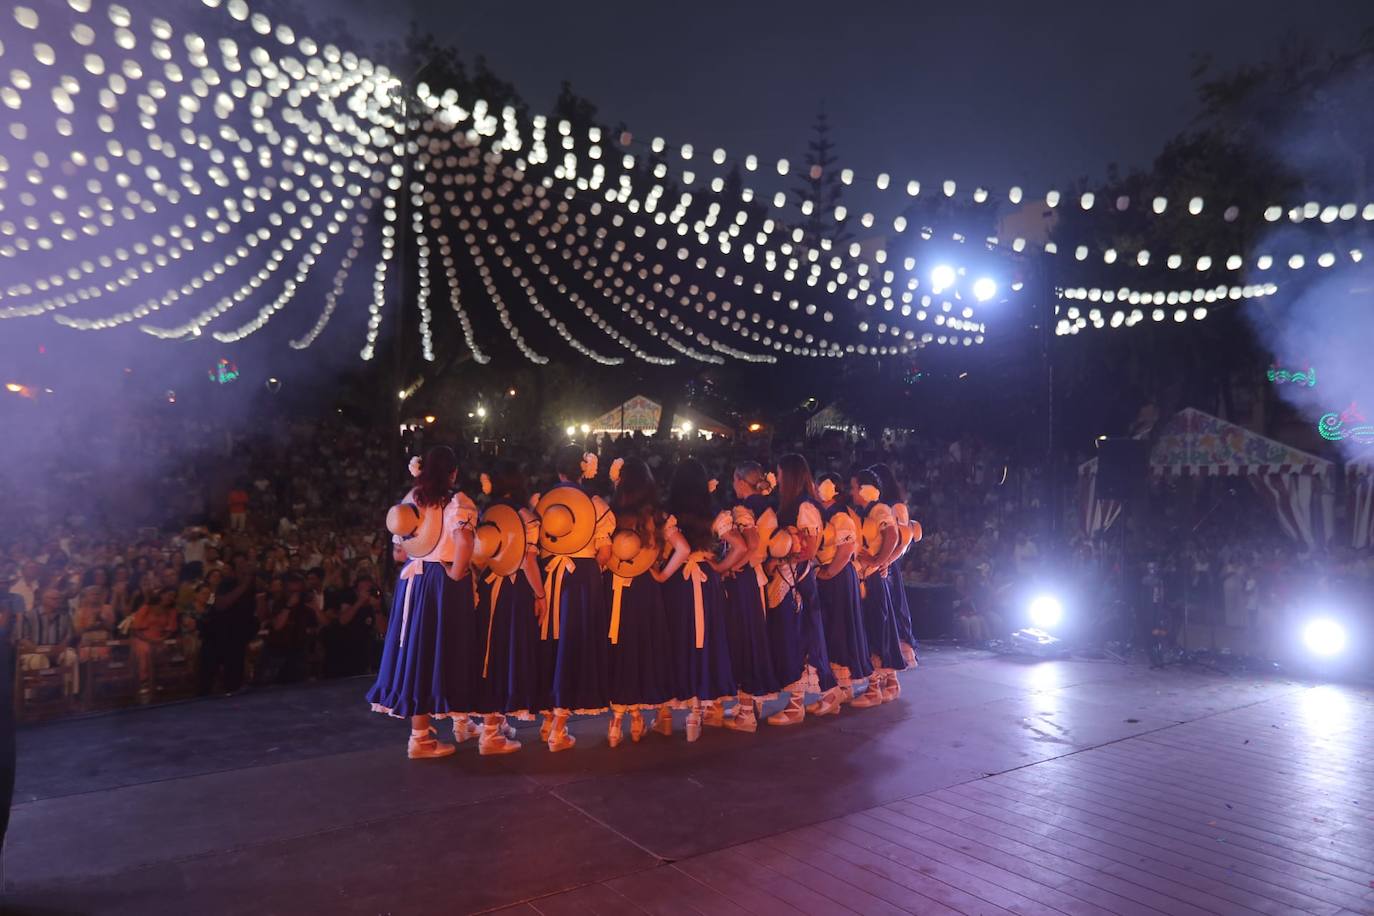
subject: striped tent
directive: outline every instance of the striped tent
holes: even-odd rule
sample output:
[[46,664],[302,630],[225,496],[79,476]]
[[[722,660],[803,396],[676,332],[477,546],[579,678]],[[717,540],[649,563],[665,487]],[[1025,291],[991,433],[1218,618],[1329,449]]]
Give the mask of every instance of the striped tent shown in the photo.
[[1366,549],[1374,547],[1374,465],[1366,463],[1346,465],[1346,488],[1348,517],[1351,523],[1351,546],[1357,549]]
[[[1334,533],[1334,493],[1331,482],[1332,463],[1196,409],[1187,408],[1174,415],[1159,432],[1150,454],[1151,473],[1158,478],[1173,476],[1234,476],[1247,478],[1261,498],[1271,507],[1284,533],[1309,548],[1331,541]],[[1122,509],[1117,502],[1095,499],[1096,458],[1079,468],[1079,486],[1085,533],[1092,535],[1109,528]]]

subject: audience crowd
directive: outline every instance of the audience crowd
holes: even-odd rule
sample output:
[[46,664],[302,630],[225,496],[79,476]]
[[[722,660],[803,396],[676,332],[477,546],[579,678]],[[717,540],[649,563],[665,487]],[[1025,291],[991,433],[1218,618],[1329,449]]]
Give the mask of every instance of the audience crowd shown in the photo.
[[[161,675],[167,671],[189,672],[176,690],[233,693],[244,686],[363,674],[373,670],[387,623],[392,562],[380,519],[403,480],[393,472],[384,434],[332,418],[318,422],[273,422],[253,434],[233,433],[210,418],[139,420],[134,435],[114,437],[43,470],[40,478],[0,474],[0,501],[12,509],[0,530],[0,611],[8,610],[20,672],[43,672],[76,709],[90,699],[82,684],[94,666],[126,665],[142,702],[174,689]],[[1043,535],[1043,484],[1037,470],[1012,465],[985,442],[890,434],[873,441],[830,431],[802,441],[588,437],[583,445],[603,456],[600,486],[609,489],[604,470],[615,456],[638,454],[663,475],[689,450],[724,482],[737,462],[801,450],[817,474],[885,462],[892,467],[925,537],[907,561],[903,579],[915,595],[939,588],[951,613],[941,632],[978,645],[1023,625],[1017,606],[1024,588],[1052,570],[1061,588],[1069,580],[1099,621],[1102,638],[1130,639],[1159,619],[1180,631],[1185,620],[1279,632],[1283,612],[1301,595],[1372,593],[1374,558],[1368,552],[1302,557],[1281,536],[1253,534],[1266,526],[1220,519],[1235,537],[1178,538],[1163,524],[1121,548],[1109,537],[1051,542]],[[502,443],[502,455],[522,462],[535,482],[548,478],[547,458],[557,443],[531,439]],[[463,458],[464,489],[479,499],[484,456],[469,454]],[[412,431],[406,452],[422,452],[429,429]]]

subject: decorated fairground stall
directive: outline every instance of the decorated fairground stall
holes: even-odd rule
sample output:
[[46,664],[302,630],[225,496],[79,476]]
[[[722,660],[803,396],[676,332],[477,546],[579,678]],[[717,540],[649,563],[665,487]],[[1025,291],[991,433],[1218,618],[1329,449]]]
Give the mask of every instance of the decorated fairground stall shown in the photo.
[[[618,435],[625,433],[637,433],[654,434],[660,427],[663,409],[661,404],[643,395],[636,395],[608,410],[589,424],[592,433]],[[674,434],[681,435],[701,434],[709,438],[717,436],[730,437],[734,432],[731,426],[692,409],[683,409],[674,412],[671,429]]]
[[[1335,529],[1335,464],[1196,409],[1187,408],[1174,415],[1159,432],[1150,449],[1149,472],[1157,482],[1173,478],[1244,478],[1272,513],[1280,530],[1307,550],[1339,541]],[[1098,497],[1098,458],[1093,458],[1078,467],[1079,503],[1083,532],[1091,537],[1100,536],[1116,524],[1124,508],[1122,501]],[[1369,498],[1365,495],[1364,534],[1367,543],[1369,535]],[[1371,479],[1366,474],[1359,485],[1347,488],[1368,490]]]

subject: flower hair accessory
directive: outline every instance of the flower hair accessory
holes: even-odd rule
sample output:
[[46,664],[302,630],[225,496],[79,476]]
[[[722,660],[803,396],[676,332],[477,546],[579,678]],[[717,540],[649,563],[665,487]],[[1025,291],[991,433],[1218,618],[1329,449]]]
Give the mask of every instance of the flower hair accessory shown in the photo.
[[714,493],[718,487],[719,481],[714,478],[709,480],[707,485],[709,493]]
[[418,456],[412,456],[408,465],[408,469],[411,476],[417,478],[422,474],[422,459]]
[[492,492],[492,482],[490,476],[483,472],[480,476],[480,485],[482,493],[489,496]]
[[831,480],[827,479],[822,481],[817,488],[817,492],[821,499],[827,502],[833,501],[837,495],[837,489],[835,483]]
[[876,502],[880,497],[881,493],[877,487],[870,484],[865,484],[860,487],[859,494],[866,504]]
[[777,488],[777,478],[774,472],[769,471],[765,476],[761,492],[765,495],[771,494]]
[[611,464],[608,473],[610,479],[614,484],[619,482],[621,470],[624,464],[624,459],[617,457]]
[[581,463],[582,474],[584,479],[592,479],[596,477],[598,472],[599,460],[596,453],[586,452],[583,457]]

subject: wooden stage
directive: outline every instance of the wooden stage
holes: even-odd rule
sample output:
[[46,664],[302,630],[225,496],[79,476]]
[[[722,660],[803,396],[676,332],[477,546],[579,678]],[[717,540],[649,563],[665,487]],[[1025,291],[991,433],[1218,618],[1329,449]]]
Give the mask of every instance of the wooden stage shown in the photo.
[[394,914],[498,911],[511,914],[1123,914],[1374,914],[1374,690],[1092,661],[1023,661],[932,647],[897,703],[747,736],[710,729],[695,745],[654,735],[611,751],[604,742],[604,720],[577,723],[578,749],[554,756],[534,741],[513,757],[480,759],[471,743],[447,760],[410,762],[404,758],[405,725],[365,712],[362,681],[335,682],[126,712],[21,731],[16,805],[4,862],[7,912],[50,914]]

